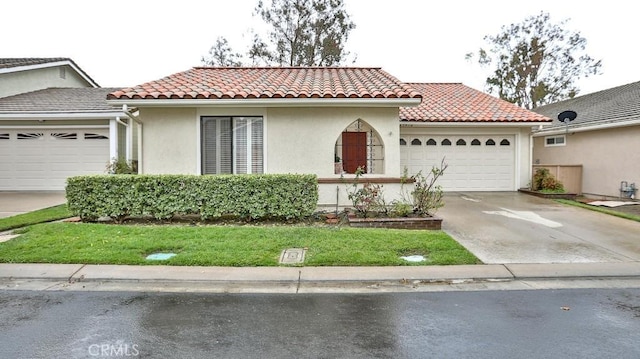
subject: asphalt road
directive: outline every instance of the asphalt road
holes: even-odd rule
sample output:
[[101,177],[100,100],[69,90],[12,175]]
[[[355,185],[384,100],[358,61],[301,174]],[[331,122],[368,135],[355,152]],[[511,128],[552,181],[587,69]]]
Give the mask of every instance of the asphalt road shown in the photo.
[[0,291],[0,358],[6,358],[300,358],[631,358],[640,358],[640,289],[635,289],[564,290],[451,292],[446,293],[269,295],[101,292]]

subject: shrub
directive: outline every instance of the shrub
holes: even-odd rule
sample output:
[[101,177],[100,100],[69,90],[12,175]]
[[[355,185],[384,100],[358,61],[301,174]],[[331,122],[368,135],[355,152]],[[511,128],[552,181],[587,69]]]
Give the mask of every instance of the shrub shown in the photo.
[[[404,187],[405,181],[403,181],[403,186],[402,195],[405,203],[411,203],[413,207],[413,213],[423,216],[429,215],[433,215],[437,209],[444,206],[443,197],[443,191],[440,185],[435,184],[444,173],[448,166],[443,158],[439,167],[432,167],[431,172],[424,176],[421,171],[410,178],[413,179],[413,189],[408,195]],[[406,179],[406,172],[404,176]]]
[[532,186],[531,190],[537,191],[557,193],[564,193],[565,191],[562,183],[555,178],[550,172],[548,168],[538,168],[535,173],[533,177]]
[[315,175],[266,175],[257,175],[119,175],[76,176],[68,179],[66,189],[68,205],[71,212],[85,220],[92,221],[102,217],[109,217],[119,223],[128,217],[152,216],[157,219],[167,220],[177,215],[199,215],[203,220],[214,219],[224,216],[231,216],[247,220],[272,218],[277,219],[300,219],[311,215],[317,207],[318,195],[317,179]]
[[352,203],[354,209],[359,217],[368,217],[374,212],[378,212],[386,214],[388,213],[387,205],[383,195],[382,185],[366,182],[359,188],[358,181],[364,171],[362,167],[358,167],[355,173],[356,175],[355,179],[352,184],[347,184],[347,190],[348,198]]
[[112,174],[137,174],[137,168],[136,164],[132,161],[127,161],[123,158],[113,158],[107,165],[105,169],[107,173]]

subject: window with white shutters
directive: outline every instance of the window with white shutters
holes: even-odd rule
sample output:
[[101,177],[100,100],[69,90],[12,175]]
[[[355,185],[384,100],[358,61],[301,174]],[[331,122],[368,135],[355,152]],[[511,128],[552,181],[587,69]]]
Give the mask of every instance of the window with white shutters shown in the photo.
[[259,117],[202,117],[201,121],[202,151],[202,174],[230,174],[263,173],[263,119]]

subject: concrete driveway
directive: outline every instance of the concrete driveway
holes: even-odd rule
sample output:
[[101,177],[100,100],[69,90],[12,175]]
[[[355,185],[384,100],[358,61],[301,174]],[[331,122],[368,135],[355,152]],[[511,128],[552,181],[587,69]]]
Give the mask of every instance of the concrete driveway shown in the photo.
[[66,201],[65,192],[24,192],[0,192],[0,218],[7,217],[35,210],[49,207],[65,203]]
[[517,263],[576,263],[599,262],[627,262],[640,260],[640,223],[580,208],[560,204],[550,200],[516,192],[475,192],[471,193],[446,193],[445,198],[445,206],[435,214],[443,219],[443,229],[484,262],[488,264]]

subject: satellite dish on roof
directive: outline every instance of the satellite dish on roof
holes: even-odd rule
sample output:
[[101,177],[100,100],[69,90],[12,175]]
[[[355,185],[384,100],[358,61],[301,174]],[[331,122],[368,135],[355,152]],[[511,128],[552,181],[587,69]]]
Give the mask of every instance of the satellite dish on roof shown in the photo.
[[558,117],[558,120],[566,124],[576,119],[578,114],[574,111],[570,110],[566,110],[558,114],[557,119]]
[[574,111],[570,110],[566,110],[558,114],[558,120],[563,123],[565,124],[565,134],[568,134],[568,129],[569,123],[577,118],[577,113]]

